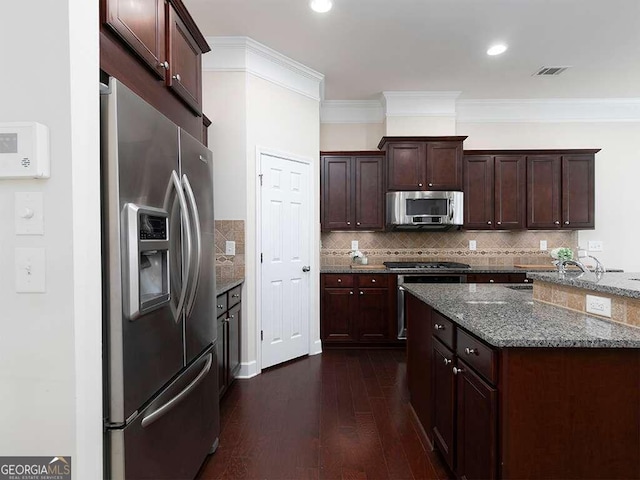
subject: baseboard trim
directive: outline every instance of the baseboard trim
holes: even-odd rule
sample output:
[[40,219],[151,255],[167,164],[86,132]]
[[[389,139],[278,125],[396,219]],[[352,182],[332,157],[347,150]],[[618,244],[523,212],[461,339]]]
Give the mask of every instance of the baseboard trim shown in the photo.
[[249,362],[242,362],[240,365],[240,369],[239,373],[236,378],[242,379],[246,379],[251,378],[258,375],[257,366],[257,361],[253,361]]

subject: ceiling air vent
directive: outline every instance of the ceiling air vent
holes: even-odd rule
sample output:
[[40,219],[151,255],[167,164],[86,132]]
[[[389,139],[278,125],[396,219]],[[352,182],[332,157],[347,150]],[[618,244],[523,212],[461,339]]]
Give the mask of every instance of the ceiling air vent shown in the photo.
[[535,72],[533,76],[558,76],[570,67],[568,66],[558,66],[556,67],[542,67]]

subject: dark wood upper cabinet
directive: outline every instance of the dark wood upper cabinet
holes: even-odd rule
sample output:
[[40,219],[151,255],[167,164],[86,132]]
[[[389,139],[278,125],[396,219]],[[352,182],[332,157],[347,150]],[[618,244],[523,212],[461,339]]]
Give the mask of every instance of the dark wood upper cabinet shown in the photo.
[[165,37],[166,21],[165,0],[104,0],[103,13],[103,22],[125,41],[128,45],[147,65],[159,78],[164,78],[167,59]]
[[553,154],[527,155],[527,228],[532,229],[590,229],[595,227],[594,203],[595,199],[595,181],[594,174],[595,154],[600,150],[588,150],[584,151],[560,151]]
[[169,21],[168,50],[168,62],[169,66],[166,77],[167,86],[173,90],[196,114],[201,115],[202,93],[202,83],[201,50],[185,24],[171,5],[167,3],[167,13]]
[[321,152],[321,222],[323,231],[342,230],[384,230],[384,155],[380,152]]
[[383,137],[378,147],[387,152],[388,172],[388,190],[406,191],[427,190],[462,190],[463,179],[462,156],[463,158],[462,142],[467,137],[461,136],[452,137]]
[[524,156],[512,155],[467,155],[464,158],[465,229],[490,229],[501,230],[525,228],[526,200],[526,165]]

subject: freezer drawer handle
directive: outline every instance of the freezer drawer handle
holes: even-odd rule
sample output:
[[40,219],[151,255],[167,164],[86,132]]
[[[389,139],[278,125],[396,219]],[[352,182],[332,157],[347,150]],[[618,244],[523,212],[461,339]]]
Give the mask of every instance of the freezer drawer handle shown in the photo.
[[213,357],[211,353],[209,353],[205,366],[195,379],[183,390],[178,394],[166,403],[149,415],[144,417],[141,423],[142,427],[145,428],[150,425],[170,411],[189,395],[189,393],[199,385],[204,379],[210,370],[211,369]]
[[199,213],[194,193],[187,176],[183,174],[182,183],[186,191],[186,197],[191,205],[192,220],[195,227],[196,261],[194,273],[191,279],[187,278],[187,282],[191,284],[191,290],[187,302],[186,313],[189,317],[193,308],[194,302],[199,284],[199,280],[202,256],[202,239]]
[[[167,188],[164,201],[164,207],[167,212],[171,212],[171,190],[175,189],[180,206],[183,230],[186,237],[187,254],[186,265],[185,278],[188,279],[190,274],[192,253],[192,244],[191,231],[188,224],[188,212],[187,205],[184,193],[182,189],[180,179],[174,169],[171,175],[171,180]],[[176,323],[180,323],[181,313],[185,305],[188,282],[184,281],[182,286],[179,301],[175,308],[172,301],[171,305]]]

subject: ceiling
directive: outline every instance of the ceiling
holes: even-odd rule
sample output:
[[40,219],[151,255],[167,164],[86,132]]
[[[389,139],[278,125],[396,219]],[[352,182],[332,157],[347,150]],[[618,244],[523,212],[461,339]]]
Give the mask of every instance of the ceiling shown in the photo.
[[[307,0],[183,0],[205,36],[247,36],[325,75],[325,98],[329,100],[363,100],[379,98],[381,91],[462,91],[461,98],[611,98],[640,97],[640,0],[334,0],[334,8],[327,15],[310,11]],[[558,77],[532,77],[541,66],[572,66]],[[495,42],[505,42],[510,48],[502,55],[493,58],[486,55],[487,48]]]

